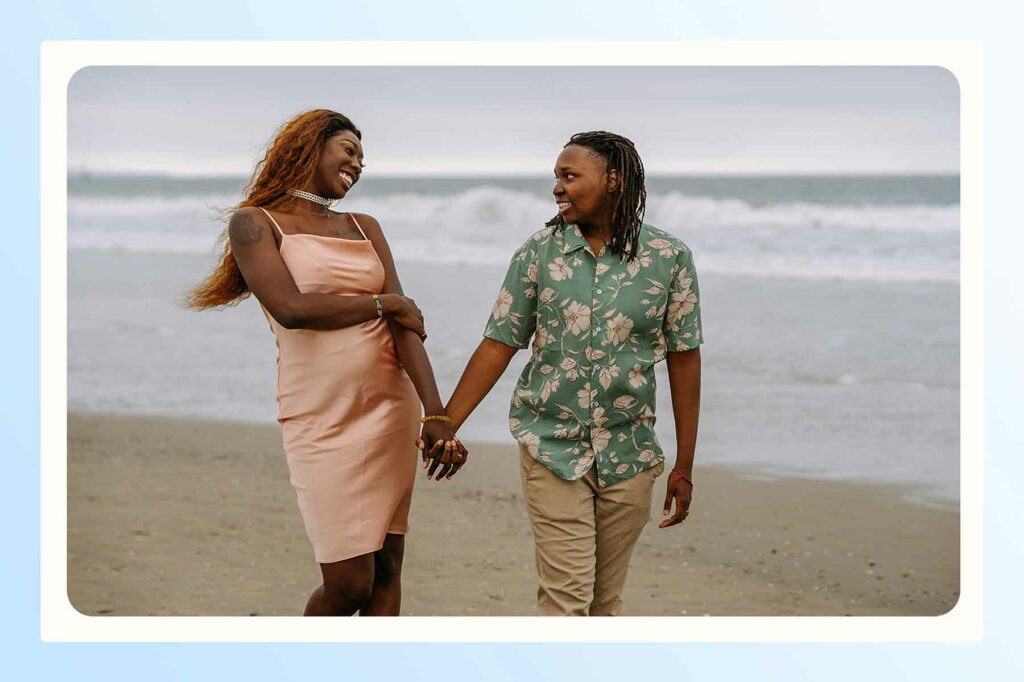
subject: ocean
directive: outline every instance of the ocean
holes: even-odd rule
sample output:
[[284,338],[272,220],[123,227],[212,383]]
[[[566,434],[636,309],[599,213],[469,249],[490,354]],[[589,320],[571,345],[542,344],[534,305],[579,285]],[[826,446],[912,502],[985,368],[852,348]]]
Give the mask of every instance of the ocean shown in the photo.
[[[905,486],[907,497],[929,504],[957,506],[959,498],[959,285],[960,251],[959,178],[955,176],[850,177],[653,177],[648,180],[647,222],[677,235],[693,250],[700,283],[705,337],[702,412],[696,464],[737,467],[761,478],[783,475],[869,480]],[[213,265],[215,240],[224,227],[219,211],[238,202],[246,178],[77,175],[68,177],[68,408],[77,411],[175,415],[262,422],[274,421],[274,338],[253,300],[223,311],[196,313],[181,308],[181,295]],[[418,301],[427,318],[427,345],[443,398],[449,395],[477,343],[512,252],[555,213],[547,178],[365,178],[338,208],[373,214],[385,228],[406,293]],[[528,352],[523,351],[462,430],[465,441],[512,442],[505,423],[509,396]],[[674,445],[667,376],[659,366],[658,433],[670,458]]]

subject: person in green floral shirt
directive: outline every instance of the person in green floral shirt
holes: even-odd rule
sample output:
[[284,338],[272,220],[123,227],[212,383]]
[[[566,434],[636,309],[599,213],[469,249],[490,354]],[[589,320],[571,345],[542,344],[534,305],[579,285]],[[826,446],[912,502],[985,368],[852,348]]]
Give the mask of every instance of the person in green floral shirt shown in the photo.
[[[698,284],[691,251],[677,237],[642,222],[646,197],[642,162],[632,142],[620,136],[599,131],[574,135],[557,158],[553,193],[559,212],[544,229],[533,234],[514,255],[486,326],[484,339],[472,357],[445,411],[457,430],[493,386],[517,350],[527,347],[532,337],[532,355],[512,395],[509,426],[520,447],[524,493],[534,533],[539,586],[537,612],[543,615],[616,615],[620,610],[629,558],[650,513],[653,481],[664,469],[664,455],[655,431],[655,364],[667,358],[677,439],[675,464],[667,482],[662,528],[680,524],[688,515],[692,492],[692,471],[699,411],[701,322]],[[447,453],[434,457],[428,475],[451,477],[466,461]]]

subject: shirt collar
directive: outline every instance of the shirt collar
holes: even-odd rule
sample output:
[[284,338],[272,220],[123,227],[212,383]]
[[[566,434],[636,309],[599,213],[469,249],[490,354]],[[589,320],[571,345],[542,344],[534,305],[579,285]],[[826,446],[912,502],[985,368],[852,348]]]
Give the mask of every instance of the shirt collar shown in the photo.
[[[577,225],[573,224],[568,224],[562,231],[564,241],[563,248],[563,254],[568,254],[578,250],[587,248],[589,244],[583,236]],[[632,253],[628,243],[625,248],[626,254]]]
[[562,230],[564,241],[563,250],[563,254],[568,254],[578,250],[587,248],[588,244],[577,225],[573,224],[569,224]]

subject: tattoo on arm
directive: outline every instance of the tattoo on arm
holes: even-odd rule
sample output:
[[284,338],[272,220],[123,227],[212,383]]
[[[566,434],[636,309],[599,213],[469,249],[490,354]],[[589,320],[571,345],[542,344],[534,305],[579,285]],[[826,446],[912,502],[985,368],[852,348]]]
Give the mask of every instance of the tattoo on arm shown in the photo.
[[229,224],[229,235],[232,241],[237,244],[243,246],[247,246],[255,244],[260,241],[263,231],[263,226],[254,220],[253,216],[246,214],[236,214],[232,218]]

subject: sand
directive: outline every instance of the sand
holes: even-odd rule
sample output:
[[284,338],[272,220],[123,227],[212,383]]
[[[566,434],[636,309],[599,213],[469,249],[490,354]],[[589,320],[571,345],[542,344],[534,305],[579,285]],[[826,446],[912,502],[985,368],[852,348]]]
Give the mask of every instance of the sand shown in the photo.
[[[288,481],[277,424],[259,425],[174,418],[69,414],[68,459],[68,595],[75,608],[88,615],[299,615],[319,576]],[[697,457],[695,496],[690,518],[679,528],[657,529],[665,478],[656,483],[654,518],[637,545],[626,590],[623,615],[941,615],[953,607],[959,593],[959,512],[907,502],[903,488],[881,484],[759,476],[755,473],[703,465]],[[469,465],[451,482],[417,481],[403,576],[403,615],[532,615],[535,589],[531,537],[519,486],[517,449],[509,445],[472,445]]]

